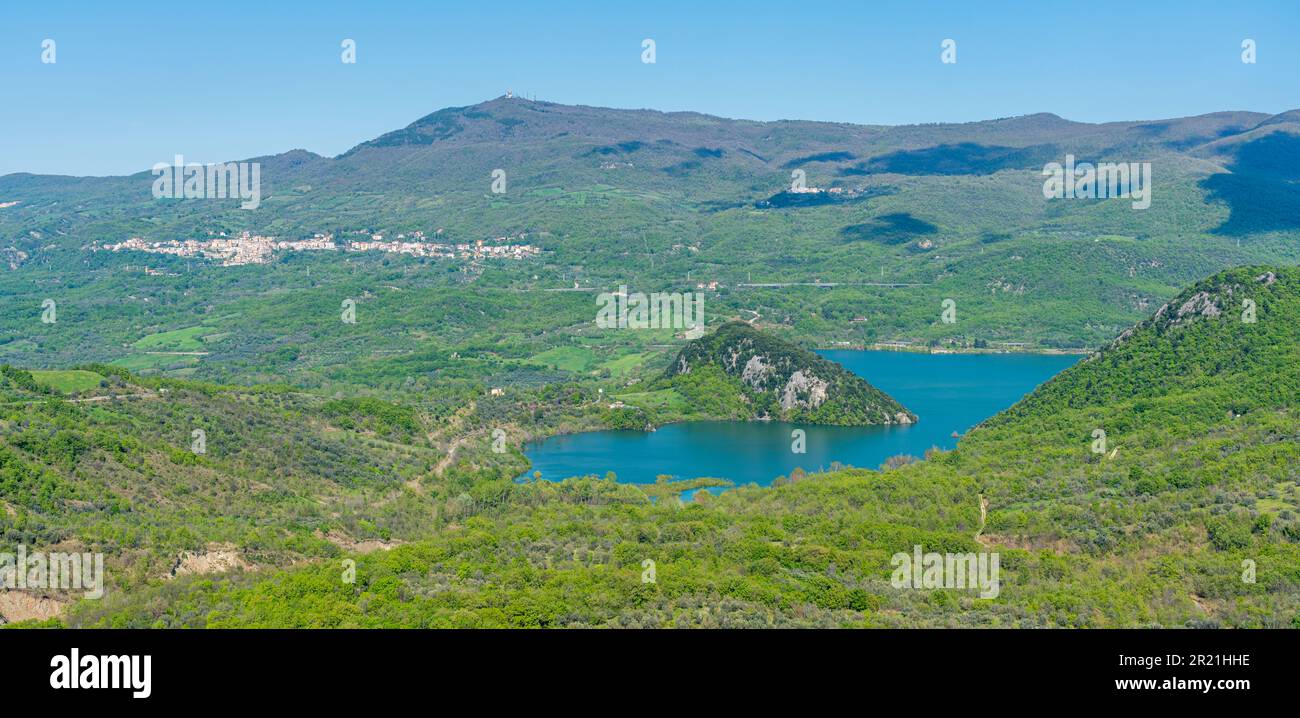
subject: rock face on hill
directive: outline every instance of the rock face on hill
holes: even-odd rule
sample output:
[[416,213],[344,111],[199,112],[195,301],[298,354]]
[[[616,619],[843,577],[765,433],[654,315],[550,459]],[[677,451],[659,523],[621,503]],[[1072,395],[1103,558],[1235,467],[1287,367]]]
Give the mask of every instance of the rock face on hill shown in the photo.
[[668,378],[680,377],[703,370],[716,370],[724,374],[729,387],[742,393],[754,407],[754,418],[772,418],[791,421],[843,425],[912,424],[918,418],[891,397],[839,365],[816,354],[764,333],[743,322],[731,322],[720,327],[711,334],[693,341],[684,347],[667,373]]

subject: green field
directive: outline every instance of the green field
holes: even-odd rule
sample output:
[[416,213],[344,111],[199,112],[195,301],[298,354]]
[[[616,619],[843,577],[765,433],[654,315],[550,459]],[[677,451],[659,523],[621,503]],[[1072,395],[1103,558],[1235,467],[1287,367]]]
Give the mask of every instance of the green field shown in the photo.
[[195,326],[187,328],[156,333],[143,337],[132,345],[138,349],[154,351],[200,351],[204,349],[203,336],[216,331],[213,327],[201,326]]
[[98,387],[104,377],[96,373],[83,370],[32,370],[31,374],[38,384],[63,393],[73,393],[90,390]]
[[603,363],[599,365],[600,368],[608,370],[612,376],[616,378],[624,376],[642,366],[649,357],[653,356],[653,353],[648,352],[644,353],[634,353],[621,356]]
[[595,360],[595,355],[591,350],[579,347],[557,347],[533,356],[526,360],[529,364],[548,366],[565,371],[582,372],[589,370]]

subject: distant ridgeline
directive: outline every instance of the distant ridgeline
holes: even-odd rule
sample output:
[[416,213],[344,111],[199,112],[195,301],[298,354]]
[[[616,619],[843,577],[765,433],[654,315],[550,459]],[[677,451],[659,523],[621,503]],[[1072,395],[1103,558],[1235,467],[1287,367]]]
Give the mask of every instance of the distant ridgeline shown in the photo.
[[743,322],[731,322],[721,326],[711,334],[688,343],[664,375],[669,383],[680,386],[688,382],[713,381],[717,390],[737,397],[752,408],[750,418],[769,418],[800,422],[841,425],[913,424],[917,417],[891,397],[841,366],[814,353],[762,332]]

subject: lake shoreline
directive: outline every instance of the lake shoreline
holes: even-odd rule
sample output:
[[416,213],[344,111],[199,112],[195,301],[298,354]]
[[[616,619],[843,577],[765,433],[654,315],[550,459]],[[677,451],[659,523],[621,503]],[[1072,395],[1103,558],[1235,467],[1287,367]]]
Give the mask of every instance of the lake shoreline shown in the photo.
[[939,355],[943,354],[962,355],[1015,355],[1038,356],[1087,356],[1096,352],[1092,349],[1063,349],[1041,348],[1028,349],[982,348],[965,347],[958,348],[931,347],[924,345],[905,345],[886,343],[874,343],[869,345],[863,344],[843,344],[832,346],[816,346],[813,351],[867,351],[894,352]]
[[913,424],[850,426],[796,424],[788,421],[699,416],[660,425],[650,432],[640,429],[582,431],[527,442],[520,447],[528,463],[527,473],[540,472],[545,480],[614,472],[620,483],[649,484],[662,474],[685,479],[705,476],[723,478],[738,484],[770,485],[773,479],[797,468],[807,471],[836,464],[866,468],[879,466],[894,455],[921,456],[931,447],[952,451],[969,431],[1079,360],[1070,354],[1038,355],[1027,352],[970,352],[947,359],[929,358],[930,352],[877,352],[839,349],[823,354],[899,400],[921,419]]

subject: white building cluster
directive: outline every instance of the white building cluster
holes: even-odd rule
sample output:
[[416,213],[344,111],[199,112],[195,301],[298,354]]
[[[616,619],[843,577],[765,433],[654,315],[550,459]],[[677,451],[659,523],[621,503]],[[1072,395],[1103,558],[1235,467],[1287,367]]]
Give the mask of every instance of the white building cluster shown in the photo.
[[118,243],[99,245],[95,250],[120,251],[136,251],[215,260],[226,266],[268,263],[276,251],[322,251],[379,252],[403,254],[412,256],[470,260],[487,259],[519,260],[539,256],[541,248],[528,244],[490,244],[485,240],[456,244],[426,242],[422,232],[412,233],[411,238],[420,241],[412,241],[399,234],[397,240],[385,241],[381,234],[372,234],[368,240],[351,240],[340,246],[331,234],[317,234],[308,240],[280,240],[274,237],[255,235],[245,231],[235,238],[219,237],[206,240],[183,240],[149,241],[136,237]]

